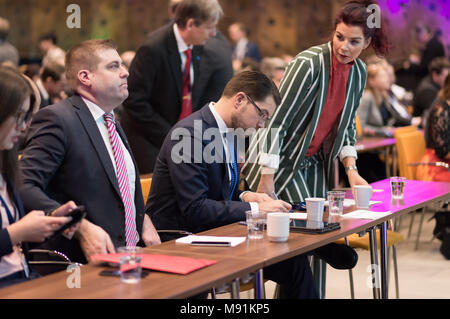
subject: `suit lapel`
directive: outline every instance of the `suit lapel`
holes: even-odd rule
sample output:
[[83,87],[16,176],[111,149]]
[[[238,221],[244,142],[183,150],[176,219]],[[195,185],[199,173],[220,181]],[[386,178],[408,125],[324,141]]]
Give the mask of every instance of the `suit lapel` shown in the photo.
[[172,73],[173,79],[176,84],[177,88],[177,95],[179,99],[179,105],[181,106],[182,96],[182,79],[181,62],[181,58],[178,49],[175,36],[172,25],[170,25],[169,34],[167,41],[166,46],[168,53],[170,68]]
[[107,176],[118,195],[121,196],[120,190],[119,188],[117,179],[111,159],[107,150],[103,139],[98,128],[97,124],[89,110],[83,101],[78,95],[70,98],[73,104],[77,109],[76,113],[78,116],[82,125],[86,131],[91,141],[92,145],[96,152],[98,157],[104,168]]
[[329,43],[322,46],[323,51],[320,54],[320,63],[314,66],[315,68],[319,68],[319,79],[318,96],[314,104],[314,112],[308,128],[307,134],[305,138],[303,139],[301,157],[304,158],[307,151],[314,136],[314,134],[317,128],[327,95],[330,78],[331,62],[331,51],[329,47]]
[[[230,192],[230,181],[227,168],[227,164],[224,155],[225,155],[224,151],[225,147],[222,142],[222,139],[219,139],[221,148],[218,144],[214,151],[219,152],[218,156],[217,161],[214,165],[216,165],[221,171],[221,176],[223,176],[222,180],[221,191],[223,199],[226,200],[229,198]],[[210,109],[208,103],[199,111],[201,112],[203,121],[206,123],[204,130],[208,129],[213,128],[219,129],[215,118]]]

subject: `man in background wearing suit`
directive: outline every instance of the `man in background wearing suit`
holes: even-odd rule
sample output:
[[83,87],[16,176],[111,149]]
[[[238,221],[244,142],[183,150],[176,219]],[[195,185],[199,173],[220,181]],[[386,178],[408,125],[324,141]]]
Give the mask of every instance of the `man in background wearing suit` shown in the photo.
[[[251,71],[244,71],[233,77],[227,85],[218,103],[207,103],[203,108],[177,123],[166,138],[159,154],[153,175],[151,191],[147,201],[146,211],[151,217],[153,222],[157,227],[198,232],[240,221],[245,220],[245,211],[251,210],[272,211],[289,211],[291,204],[278,200],[273,200],[266,194],[238,191],[239,179],[239,167],[237,163],[239,145],[234,138],[243,139],[243,135],[234,134],[230,129],[242,129],[261,128],[274,112],[281,99],[276,86],[262,73]],[[300,255],[265,268],[263,277],[280,283],[280,298],[317,298],[311,272],[305,255]],[[180,153],[179,142],[185,147]],[[166,241],[172,238],[161,237]]]
[[129,88],[130,92],[128,99],[124,102],[121,123],[130,141],[131,148],[136,157],[141,174],[152,173],[157,155],[166,135],[176,122],[202,107],[206,101],[218,100],[225,85],[232,75],[231,58],[231,50],[223,45],[211,51],[206,41],[215,36],[217,23],[222,14],[222,10],[217,0],[183,0],[176,7],[174,22],[162,27],[150,34],[148,39],[138,50],[130,68]]
[[241,69],[244,59],[251,59],[258,64],[260,63],[262,59],[258,46],[254,43],[249,41],[247,37],[248,33],[247,29],[244,24],[240,23],[234,23],[229,26],[228,30],[229,36],[233,43],[234,44],[233,49],[232,57],[233,61],[233,67],[235,71],[239,71]]
[[81,223],[80,228],[72,241],[64,238],[55,242],[49,247],[65,253],[72,261],[85,262],[92,254],[114,252],[116,247],[122,246],[149,245],[160,243],[160,239],[149,218],[145,214],[138,170],[124,133],[118,123],[114,119],[113,111],[128,96],[127,81],[128,73],[117,52],[115,43],[110,40],[89,40],[76,45],[66,55],[66,77],[75,95],[54,105],[43,108],[34,116],[21,160],[23,184],[20,191],[26,210],[52,210],[69,200],[73,200],[87,209],[87,216]]

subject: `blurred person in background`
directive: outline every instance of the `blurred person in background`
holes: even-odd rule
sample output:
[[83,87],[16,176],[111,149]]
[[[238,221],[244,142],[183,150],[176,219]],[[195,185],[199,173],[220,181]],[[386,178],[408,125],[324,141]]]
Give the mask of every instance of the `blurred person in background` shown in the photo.
[[10,43],[7,40],[10,30],[10,26],[9,21],[5,19],[0,17],[0,65],[5,65],[10,66],[17,67],[19,63],[19,54],[17,49]]

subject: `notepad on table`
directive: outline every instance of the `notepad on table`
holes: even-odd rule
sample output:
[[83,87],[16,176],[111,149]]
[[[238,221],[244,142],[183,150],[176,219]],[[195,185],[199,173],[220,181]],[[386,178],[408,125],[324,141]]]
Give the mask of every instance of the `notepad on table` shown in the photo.
[[344,218],[363,219],[374,220],[388,215],[392,212],[391,211],[383,212],[376,212],[365,210],[356,210],[354,211],[343,215]]
[[233,247],[238,245],[245,241],[247,237],[236,237],[214,236],[203,236],[189,235],[176,240],[176,243],[189,244],[193,244],[200,245],[209,246],[229,246]]
[[[180,274],[188,274],[194,271],[217,263],[216,260],[205,259],[166,255],[154,254],[136,254],[141,257],[141,267],[144,268],[159,271]],[[120,257],[124,254],[117,253],[112,254],[101,254],[92,256],[92,260],[100,261],[120,264]]]

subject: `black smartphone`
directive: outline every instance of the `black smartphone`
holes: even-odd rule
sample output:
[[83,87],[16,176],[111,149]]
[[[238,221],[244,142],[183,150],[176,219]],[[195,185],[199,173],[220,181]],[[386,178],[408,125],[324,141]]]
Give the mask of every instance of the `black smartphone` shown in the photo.
[[[116,270],[104,269],[106,270],[102,270],[99,274],[101,276],[107,276],[120,277],[120,270]],[[141,278],[145,278],[150,272],[149,270],[142,269],[141,274]]]
[[85,217],[87,213],[85,207],[83,206],[78,206],[65,216],[73,218],[67,223],[63,225],[57,230],[51,236],[46,239],[46,241],[49,241],[57,237],[63,233],[64,231],[80,221]]
[[296,219],[292,219],[290,222],[290,230],[294,232],[300,232],[314,234],[320,234],[325,233],[339,229],[340,229],[340,224],[338,223],[317,222],[313,222],[305,220]]

